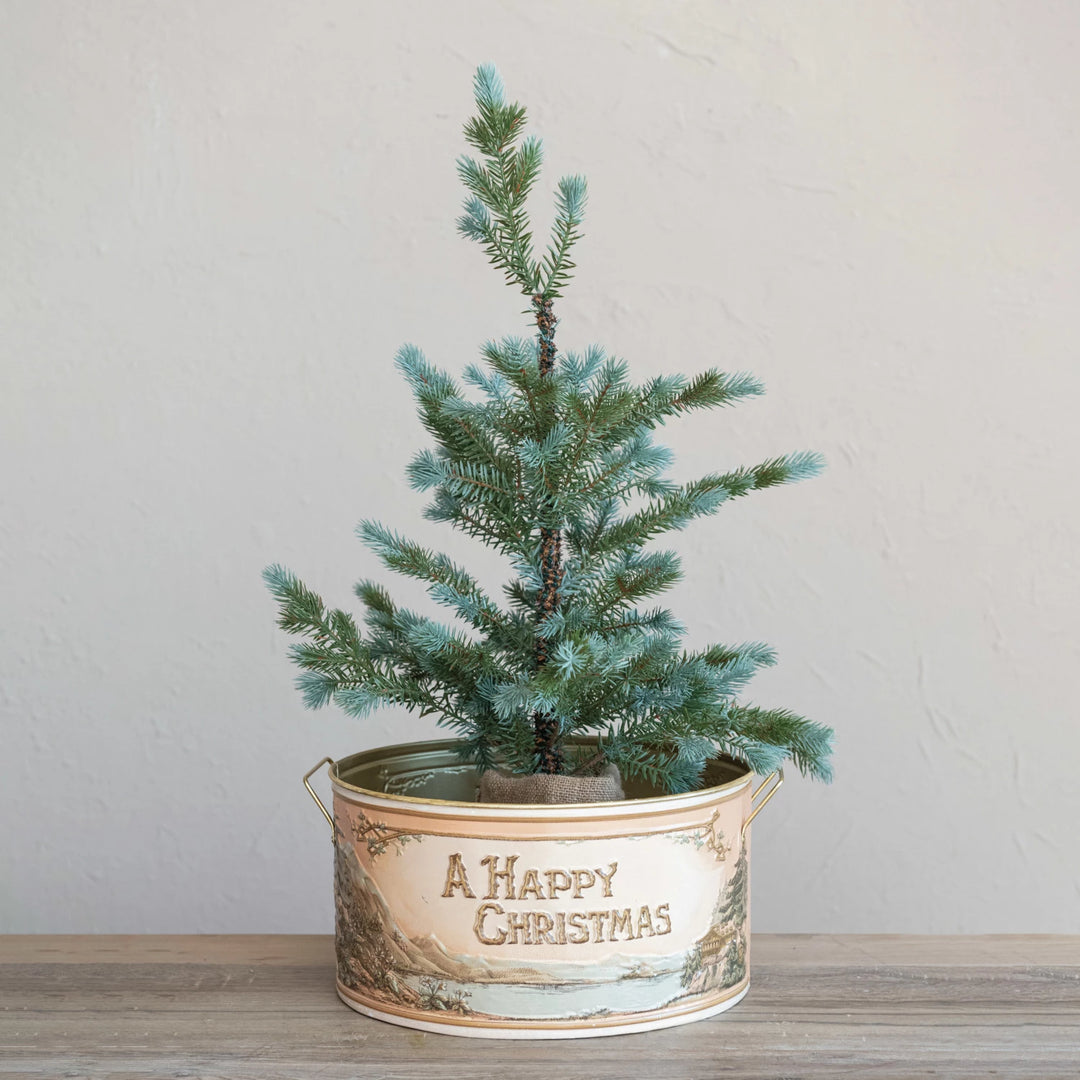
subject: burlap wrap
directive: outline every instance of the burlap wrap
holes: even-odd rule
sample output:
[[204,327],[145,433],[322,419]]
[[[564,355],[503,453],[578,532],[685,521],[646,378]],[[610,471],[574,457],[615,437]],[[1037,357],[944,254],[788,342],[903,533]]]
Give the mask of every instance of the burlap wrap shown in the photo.
[[487,770],[480,774],[479,801],[489,803],[548,804],[582,803],[619,800],[625,798],[617,765],[608,765],[599,774],[576,776],[567,775],[535,774],[514,775],[495,770]]

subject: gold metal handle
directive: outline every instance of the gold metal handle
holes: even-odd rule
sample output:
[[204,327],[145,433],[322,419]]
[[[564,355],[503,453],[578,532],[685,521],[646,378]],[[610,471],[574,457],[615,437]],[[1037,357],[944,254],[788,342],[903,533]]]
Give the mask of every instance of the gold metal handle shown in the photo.
[[311,775],[326,765],[334,765],[334,760],[326,756],[307,772],[303,778],[303,784],[330,825],[332,831],[331,836],[332,842],[336,842],[336,827],[333,816],[328,812],[325,806],[309,782]]
[[747,830],[753,820],[777,792],[784,781],[784,773],[782,767],[769,775],[752,793],[751,800],[755,800],[762,790],[775,778],[776,782],[767,792],[762,800],[754,807],[741,828],[741,835],[744,839]]

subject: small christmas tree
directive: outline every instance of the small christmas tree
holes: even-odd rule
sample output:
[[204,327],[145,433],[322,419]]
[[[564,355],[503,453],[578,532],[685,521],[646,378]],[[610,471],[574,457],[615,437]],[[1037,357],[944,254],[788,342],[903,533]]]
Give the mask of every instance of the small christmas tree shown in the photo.
[[363,633],[350,613],[330,608],[287,569],[272,565],[263,574],[280,607],[280,627],[305,639],[291,648],[305,705],[316,709],[331,702],[357,717],[382,704],[399,704],[458,733],[461,756],[482,771],[498,768],[517,774],[589,774],[605,766],[675,793],[700,786],[707,759],[724,750],[766,773],[789,758],[806,774],[828,780],[831,730],[784,709],[760,708],[735,697],[758,668],[775,663],[774,650],[760,643],[687,650],[684,629],[667,608],[642,606],[681,578],[680,558],[670,550],[649,550],[649,542],[752,491],[813,476],[822,466],[818,454],[801,452],[678,485],[666,477],[671,452],[652,441],[656,427],[684,413],[730,405],[763,392],[753,376],[710,369],[690,378],[667,374],[635,386],[624,362],[593,346],[580,353],[556,350],[554,307],[570,280],[587,195],[584,177],[560,179],[550,243],[538,259],[525,202],[541,170],[541,144],[524,133],[525,109],[507,102],[496,70],[482,66],[475,77],[476,115],[465,125],[465,137],[481,158],[460,157],[457,169],[470,194],[457,226],[528,299],[536,336],[488,342],[462,379],[473,395],[408,344],[396,356],[436,448],[419,451],[406,470],[413,489],[432,494],[426,517],[462,529],[508,559],[514,572],[501,606],[453,561],[369,520],[361,523],[358,534],[389,569],[423,581],[433,599],[457,616],[455,627],[397,606],[381,585],[362,580],[355,589],[366,610]]
[[713,923],[719,926],[730,926],[737,930],[744,925],[748,911],[748,898],[749,870],[747,846],[744,841],[730,879],[727,883],[715,909]]
[[726,950],[721,979],[722,985],[733,985],[741,981],[746,972],[746,924],[749,902],[749,868],[747,847],[744,841],[731,878],[714,913],[714,924],[731,927],[734,935]]

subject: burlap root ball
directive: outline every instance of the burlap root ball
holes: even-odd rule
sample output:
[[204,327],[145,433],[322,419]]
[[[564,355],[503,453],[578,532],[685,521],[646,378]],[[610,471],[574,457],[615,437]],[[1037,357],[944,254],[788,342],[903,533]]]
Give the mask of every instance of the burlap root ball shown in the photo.
[[478,800],[486,803],[553,804],[586,803],[619,800],[624,798],[618,767],[610,764],[595,775],[510,774],[497,770],[487,770],[481,773]]

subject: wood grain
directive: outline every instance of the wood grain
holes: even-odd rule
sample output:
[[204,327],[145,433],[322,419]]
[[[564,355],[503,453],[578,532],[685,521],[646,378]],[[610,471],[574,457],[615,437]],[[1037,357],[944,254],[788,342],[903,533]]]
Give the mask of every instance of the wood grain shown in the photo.
[[713,1019],[663,1031],[570,1042],[497,1042],[428,1035],[366,1019],[342,1006],[334,993],[332,943],[330,937],[241,935],[197,937],[0,937],[0,1077],[184,1077],[274,1080],[281,1078],[391,1077],[397,1080],[444,1075],[480,1080],[662,1077],[674,1080],[716,1077],[808,1078],[1012,1077],[1045,1080],[1080,1076],[1080,937],[1037,936],[954,937],[759,935],[753,939],[750,995],[734,1010]]

